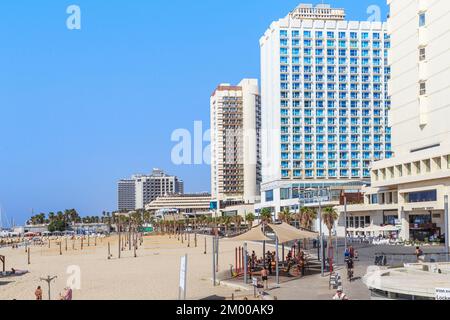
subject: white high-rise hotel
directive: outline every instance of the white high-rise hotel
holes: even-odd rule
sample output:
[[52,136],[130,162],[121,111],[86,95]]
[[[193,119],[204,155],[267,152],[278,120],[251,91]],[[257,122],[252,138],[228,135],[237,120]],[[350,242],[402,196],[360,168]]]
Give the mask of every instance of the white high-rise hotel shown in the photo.
[[[389,59],[392,69],[392,78],[389,84],[389,89],[392,100],[392,109],[390,113],[390,122],[392,126],[394,158],[374,163],[372,170],[372,187],[366,190],[365,205],[349,206],[348,227],[365,227],[358,223],[359,217],[366,216],[365,220],[375,225],[388,224],[396,225],[400,231],[399,236],[404,239],[432,239],[436,236],[442,236],[449,225],[444,198],[450,194],[450,28],[450,0],[389,0],[390,14],[388,29],[392,39],[392,48],[389,52]],[[340,225],[345,225],[341,218]]]
[[299,189],[322,185],[339,186],[346,188],[360,188],[370,177],[370,167],[374,161],[391,157],[391,133],[387,125],[387,111],[390,107],[386,83],[390,76],[390,69],[387,63],[387,50],[390,46],[390,39],[386,32],[386,23],[376,22],[345,21],[345,10],[334,9],[327,5],[300,5],[283,19],[273,22],[260,41],[261,50],[262,112],[262,202],[260,207],[270,207],[277,213],[286,207],[297,208]]

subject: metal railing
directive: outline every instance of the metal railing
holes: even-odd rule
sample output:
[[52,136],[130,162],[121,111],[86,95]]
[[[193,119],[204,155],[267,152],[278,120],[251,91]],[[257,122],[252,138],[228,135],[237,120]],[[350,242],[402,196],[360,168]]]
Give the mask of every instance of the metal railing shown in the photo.
[[450,256],[446,253],[425,253],[418,258],[416,254],[387,253],[376,253],[373,258],[374,264],[380,266],[401,266],[405,264],[422,262],[435,263],[450,262]]

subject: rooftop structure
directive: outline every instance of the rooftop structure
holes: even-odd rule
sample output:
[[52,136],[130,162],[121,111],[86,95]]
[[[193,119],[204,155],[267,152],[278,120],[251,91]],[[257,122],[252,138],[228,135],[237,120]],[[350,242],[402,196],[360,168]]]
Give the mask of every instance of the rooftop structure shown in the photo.
[[314,7],[312,4],[301,4],[288,15],[293,19],[312,20],[329,20],[342,21],[346,18],[345,9],[331,8],[331,6],[327,4],[320,4]]

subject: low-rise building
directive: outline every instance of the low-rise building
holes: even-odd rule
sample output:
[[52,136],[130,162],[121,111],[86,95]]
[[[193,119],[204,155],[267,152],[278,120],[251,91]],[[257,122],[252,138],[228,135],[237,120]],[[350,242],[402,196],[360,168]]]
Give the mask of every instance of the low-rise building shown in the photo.
[[160,214],[167,215],[179,214],[181,215],[193,217],[200,215],[207,215],[211,214],[211,194],[186,194],[184,195],[171,195],[159,197],[147,205],[146,206],[146,210],[153,212],[156,215]]

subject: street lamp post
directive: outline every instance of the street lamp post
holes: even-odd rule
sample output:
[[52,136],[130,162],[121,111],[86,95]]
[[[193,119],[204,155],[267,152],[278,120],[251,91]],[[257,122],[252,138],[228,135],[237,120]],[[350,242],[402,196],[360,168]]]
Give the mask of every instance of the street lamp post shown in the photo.
[[[318,211],[319,221],[319,251],[318,256],[321,263],[321,273],[322,277],[324,276],[325,258],[323,235],[322,206],[322,197],[329,197],[331,193],[329,187],[321,187],[311,190],[304,190],[300,199],[300,204],[305,203],[306,205],[306,195],[315,202],[317,202],[319,207]],[[304,199],[302,202],[302,197]]]
[[347,216],[347,198],[345,194],[344,196],[344,218],[345,232],[344,230],[345,236],[344,234],[345,240],[345,252],[346,252],[348,248],[347,235]]

